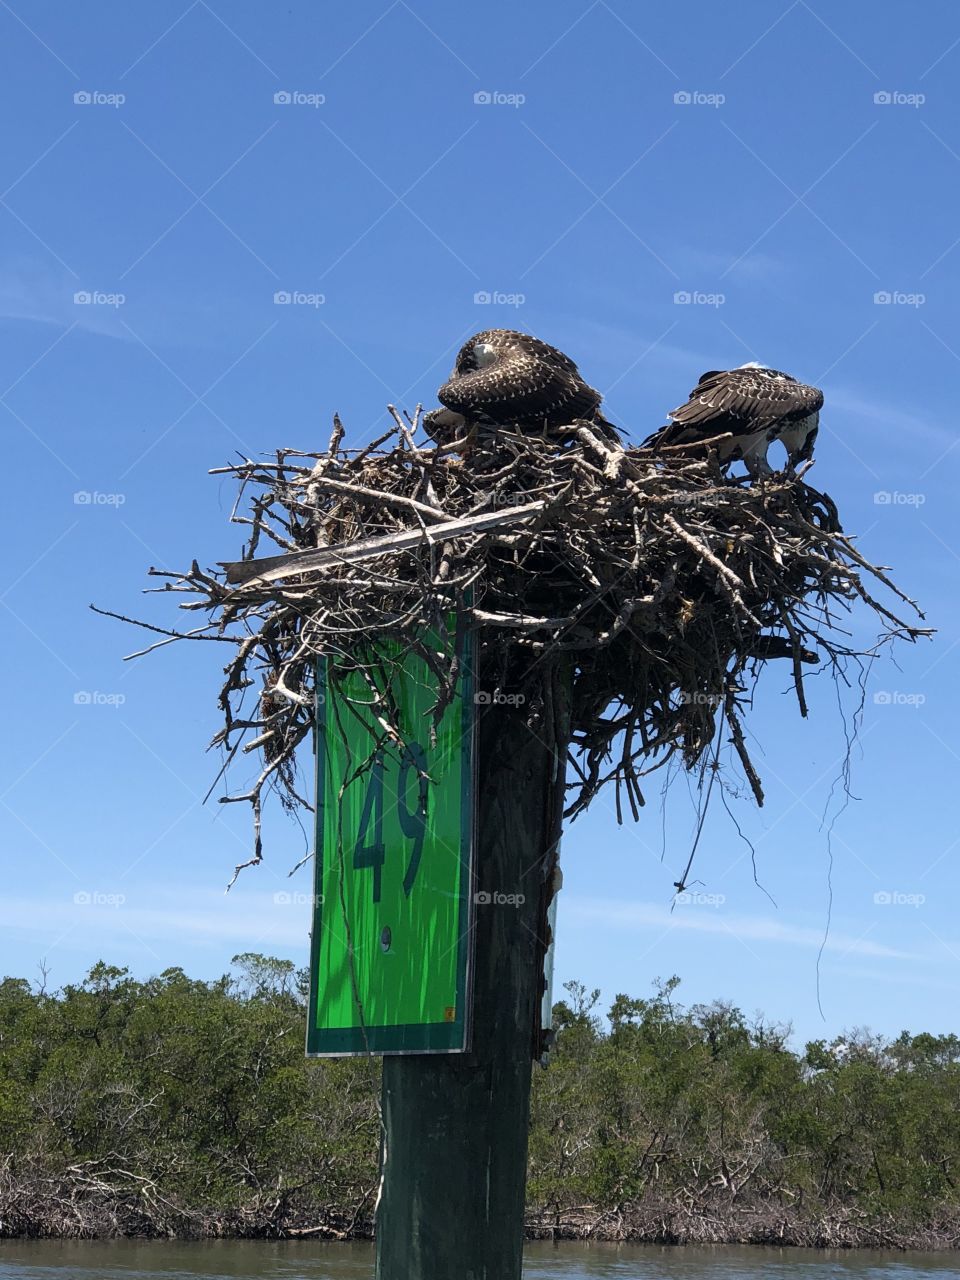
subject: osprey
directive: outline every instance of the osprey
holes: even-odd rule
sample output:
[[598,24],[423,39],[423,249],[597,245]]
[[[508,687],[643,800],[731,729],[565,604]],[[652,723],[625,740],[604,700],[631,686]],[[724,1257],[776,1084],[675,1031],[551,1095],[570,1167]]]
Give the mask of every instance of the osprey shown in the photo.
[[717,455],[723,464],[742,458],[751,476],[758,479],[773,474],[766,455],[770,443],[778,438],[786,447],[790,469],[811,458],[824,398],[821,390],[804,384],[785,373],[752,362],[729,371],[710,371],[703,374],[687,401],[668,415],[671,421],[644,442],[644,447],[655,449],[663,445],[694,444],[729,432],[729,438],[716,441]]
[[617,439],[615,431],[599,412],[602,395],[584,381],[575,363],[559,350],[524,332],[495,328],[474,335],[460,348],[449,380],[438,390],[438,398],[446,408],[426,415],[423,425],[434,440],[446,435],[448,429],[474,422],[542,430],[584,419],[602,428],[607,439]]

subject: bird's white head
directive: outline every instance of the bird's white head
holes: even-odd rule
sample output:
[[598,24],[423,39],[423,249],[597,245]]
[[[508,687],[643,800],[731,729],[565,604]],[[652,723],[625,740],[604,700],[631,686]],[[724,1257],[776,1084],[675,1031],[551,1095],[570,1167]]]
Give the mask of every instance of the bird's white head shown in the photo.
[[476,343],[473,348],[473,353],[475,364],[478,369],[483,369],[494,363],[496,359],[496,351],[495,347],[488,343]]

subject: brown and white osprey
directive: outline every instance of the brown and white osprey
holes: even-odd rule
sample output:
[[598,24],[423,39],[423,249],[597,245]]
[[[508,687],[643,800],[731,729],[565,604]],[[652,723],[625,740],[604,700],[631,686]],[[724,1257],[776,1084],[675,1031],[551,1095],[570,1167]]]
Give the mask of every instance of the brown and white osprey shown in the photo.
[[493,328],[474,335],[459,350],[451,376],[438,392],[438,398],[447,410],[425,415],[424,426],[435,439],[456,424],[452,414],[468,421],[541,430],[585,419],[602,427],[608,439],[616,432],[600,413],[601,394],[585,382],[574,362],[561,351],[524,332]]
[[788,465],[793,468],[812,457],[824,396],[820,389],[803,384],[790,375],[753,362],[728,371],[709,371],[702,376],[687,401],[669,414],[670,422],[646,440],[643,447],[656,449],[664,445],[694,444],[729,432],[729,438],[718,441],[714,447],[722,463],[742,459],[755,479],[773,474],[766,455],[771,442],[778,439],[786,449]]

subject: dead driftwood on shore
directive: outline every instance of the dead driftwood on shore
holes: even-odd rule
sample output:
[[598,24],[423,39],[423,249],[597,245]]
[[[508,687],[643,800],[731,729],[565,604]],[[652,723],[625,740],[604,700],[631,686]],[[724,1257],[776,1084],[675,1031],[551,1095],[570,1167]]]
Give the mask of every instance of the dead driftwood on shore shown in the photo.
[[[181,638],[231,645],[218,700],[224,723],[212,742],[224,752],[223,772],[238,755],[262,751],[262,768],[250,786],[220,799],[254,806],[254,862],[261,860],[261,799],[273,787],[287,805],[310,807],[294,772],[297,749],[312,732],[316,661],[331,654],[364,670],[385,737],[400,735],[376,669],[382,659],[373,642],[388,637],[420,655],[439,676],[438,719],[456,684],[458,659],[439,654],[423,641],[430,628],[445,628],[452,614],[476,632],[479,662],[498,690],[521,696],[534,729],[545,715],[543,669],[562,663],[573,682],[573,719],[567,815],[577,815],[608,784],[615,790],[618,817],[639,815],[644,777],[677,757],[687,768],[713,763],[725,736],[758,804],[763,801],[762,782],[747,749],[744,722],[753,676],[774,657],[790,664],[799,711],[805,715],[804,666],[818,662],[846,681],[849,663],[874,655],[890,639],[927,636],[918,607],[844,534],[835,503],[800,477],[781,474],[761,483],[730,480],[713,457],[693,459],[683,447],[653,453],[606,443],[584,422],[539,435],[507,429],[474,430],[462,443],[425,449],[416,442],[418,423],[393,411],[392,429],[362,450],[345,449],[338,418],[327,449],[316,454],[281,448],[268,462],[248,459],[215,470],[240,486],[231,518],[249,533],[242,559],[217,569],[151,570],[201,623],[192,630],[149,626],[162,636],[151,649]],[[846,618],[860,604],[876,621],[877,643],[855,644]],[[267,543],[280,554],[259,556]]]
[[960,1218],[951,1207],[923,1222],[898,1221],[891,1213],[871,1213],[856,1207],[817,1208],[805,1214],[790,1206],[768,1202],[682,1206],[669,1201],[650,1201],[603,1210],[591,1205],[567,1208],[561,1212],[527,1212],[526,1238],[537,1239],[671,1245],[753,1245],[829,1249],[876,1249],[939,1251],[960,1249]]
[[[93,1159],[55,1170],[33,1161],[14,1169],[9,1158],[0,1165],[0,1238],[93,1239],[268,1239],[371,1240],[373,1236],[373,1186],[360,1193],[354,1206],[328,1210],[322,1217],[297,1205],[293,1192],[267,1188],[251,1193],[245,1204],[199,1206],[185,1204],[151,1178],[125,1168],[120,1160]],[[806,1213],[768,1199],[734,1205],[727,1200],[685,1206],[675,1199],[652,1200],[604,1208],[592,1204],[527,1207],[525,1234],[528,1240],[583,1241],[670,1245],[753,1245],[839,1249],[952,1250],[960,1249],[960,1216],[948,1205],[919,1222],[898,1221],[892,1214],[851,1207],[812,1206]]]

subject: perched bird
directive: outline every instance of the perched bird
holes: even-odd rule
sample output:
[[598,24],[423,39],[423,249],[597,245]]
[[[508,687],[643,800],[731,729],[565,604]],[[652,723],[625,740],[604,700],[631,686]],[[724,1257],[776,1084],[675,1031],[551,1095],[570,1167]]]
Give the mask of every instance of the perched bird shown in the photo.
[[820,389],[803,384],[786,373],[752,362],[728,371],[710,371],[703,374],[687,401],[668,415],[671,421],[644,442],[644,447],[655,449],[664,445],[694,444],[729,432],[727,439],[717,441],[715,447],[721,463],[743,459],[751,476],[757,478],[773,474],[766,455],[771,441],[779,439],[787,449],[788,465],[792,468],[811,458],[824,398]]
[[458,425],[457,421],[517,426],[523,429],[543,430],[583,419],[601,428],[605,439],[617,439],[616,430],[600,415],[601,394],[584,381],[575,363],[560,351],[527,333],[495,328],[474,335],[461,347],[449,380],[438,390],[438,398],[445,409],[426,415],[423,425],[434,438]]

